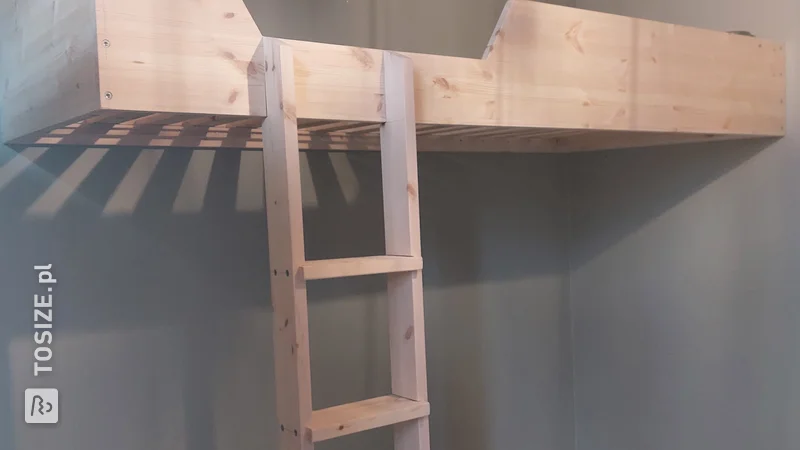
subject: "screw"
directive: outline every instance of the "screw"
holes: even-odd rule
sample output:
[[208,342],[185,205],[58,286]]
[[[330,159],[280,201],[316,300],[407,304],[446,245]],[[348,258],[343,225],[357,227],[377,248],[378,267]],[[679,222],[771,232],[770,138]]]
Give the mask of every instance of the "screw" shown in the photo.
[[113,96],[112,92],[108,91],[106,91],[104,95],[105,99],[110,100],[114,97]]
[[102,42],[102,43],[105,48],[109,48],[111,45],[110,41],[108,39],[104,39]]

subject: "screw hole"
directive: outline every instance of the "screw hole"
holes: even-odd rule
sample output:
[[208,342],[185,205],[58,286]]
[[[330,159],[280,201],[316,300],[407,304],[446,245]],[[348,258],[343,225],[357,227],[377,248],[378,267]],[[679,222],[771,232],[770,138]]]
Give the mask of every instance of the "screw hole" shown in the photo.
[[109,48],[110,46],[111,45],[109,40],[108,39],[104,39],[102,42],[102,43],[105,48]]
[[290,274],[289,270],[287,270],[286,269],[285,274],[288,278],[290,275]]
[[285,430],[284,425],[280,425],[281,432],[282,431],[284,431]]
[[277,276],[277,270],[274,270],[274,275]]
[[295,434],[293,435],[298,436],[298,432],[295,428],[294,433]]
[[113,98],[113,94],[109,91],[106,91],[104,95],[105,99],[110,100]]

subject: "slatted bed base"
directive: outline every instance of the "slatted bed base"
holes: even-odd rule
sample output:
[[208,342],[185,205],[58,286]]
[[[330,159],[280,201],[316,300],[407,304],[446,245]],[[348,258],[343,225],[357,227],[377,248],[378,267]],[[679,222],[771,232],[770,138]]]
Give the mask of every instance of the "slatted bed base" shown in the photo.
[[[125,111],[102,111],[71,122],[44,130],[37,136],[27,136],[18,144],[11,142],[11,147],[48,146],[122,146],[152,148],[204,148],[261,150],[263,146],[261,125],[263,117],[246,118],[232,116],[135,112]],[[418,151],[464,152],[562,153],[632,147],[737,139],[757,136],[717,134],[644,132],[605,130],[571,129],[422,124],[416,124]],[[379,151],[380,123],[366,122],[306,119],[298,119],[299,150],[356,151]]]

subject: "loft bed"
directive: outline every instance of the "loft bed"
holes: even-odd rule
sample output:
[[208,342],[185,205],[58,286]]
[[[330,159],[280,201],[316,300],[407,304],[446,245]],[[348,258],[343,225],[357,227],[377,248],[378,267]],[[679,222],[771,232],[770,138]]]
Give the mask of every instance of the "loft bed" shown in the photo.
[[[508,2],[481,60],[400,52],[413,62],[418,143],[419,150],[465,151],[563,152],[712,140],[783,136],[785,132],[785,59],[783,45],[765,40],[522,0]],[[162,147],[261,148],[261,122],[266,115],[263,38],[242,0],[207,1],[177,0],[32,0],[16,3],[15,21],[4,66],[12,68],[5,89],[3,128],[10,145],[57,145]],[[381,50],[281,39],[293,51],[300,149],[354,150],[377,149],[379,124],[384,120]]]
[[[10,146],[111,146],[263,149],[273,317],[273,337],[280,450],[312,450],[316,442],[393,424],[396,450],[430,450],[422,286],[423,261],[419,233],[417,151],[567,152],[714,140],[779,137],[785,134],[785,58],[783,45],[743,35],[696,29],[521,0],[509,0],[481,60],[407,53],[262,37],[242,0],[31,0],[13,3],[9,15],[14,21],[4,53],[10,72],[5,84],[3,127]],[[306,283],[314,280],[377,274],[387,275],[392,395],[314,411],[311,400]],[[380,150],[382,166],[386,255],[316,261],[305,260],[298,152],[316,150]]]

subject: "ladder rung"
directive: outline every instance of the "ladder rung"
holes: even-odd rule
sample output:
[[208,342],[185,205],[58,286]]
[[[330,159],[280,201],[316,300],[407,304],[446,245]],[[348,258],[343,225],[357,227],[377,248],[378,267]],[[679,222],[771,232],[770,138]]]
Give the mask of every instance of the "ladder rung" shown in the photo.
[[348,277],[413,271],[421,270],[423,266],[422,257],[396,256],[372,256],[370,257],[363,257],[312,261],[308,261],[302,266],[304,279],[311,280]]
[[430,412],[430,406],[428,402],[419,402],[391,395],[319,410],[313,412],[307,430],[313,442],[318,442],[351,434],[417,419],[428,416]]

